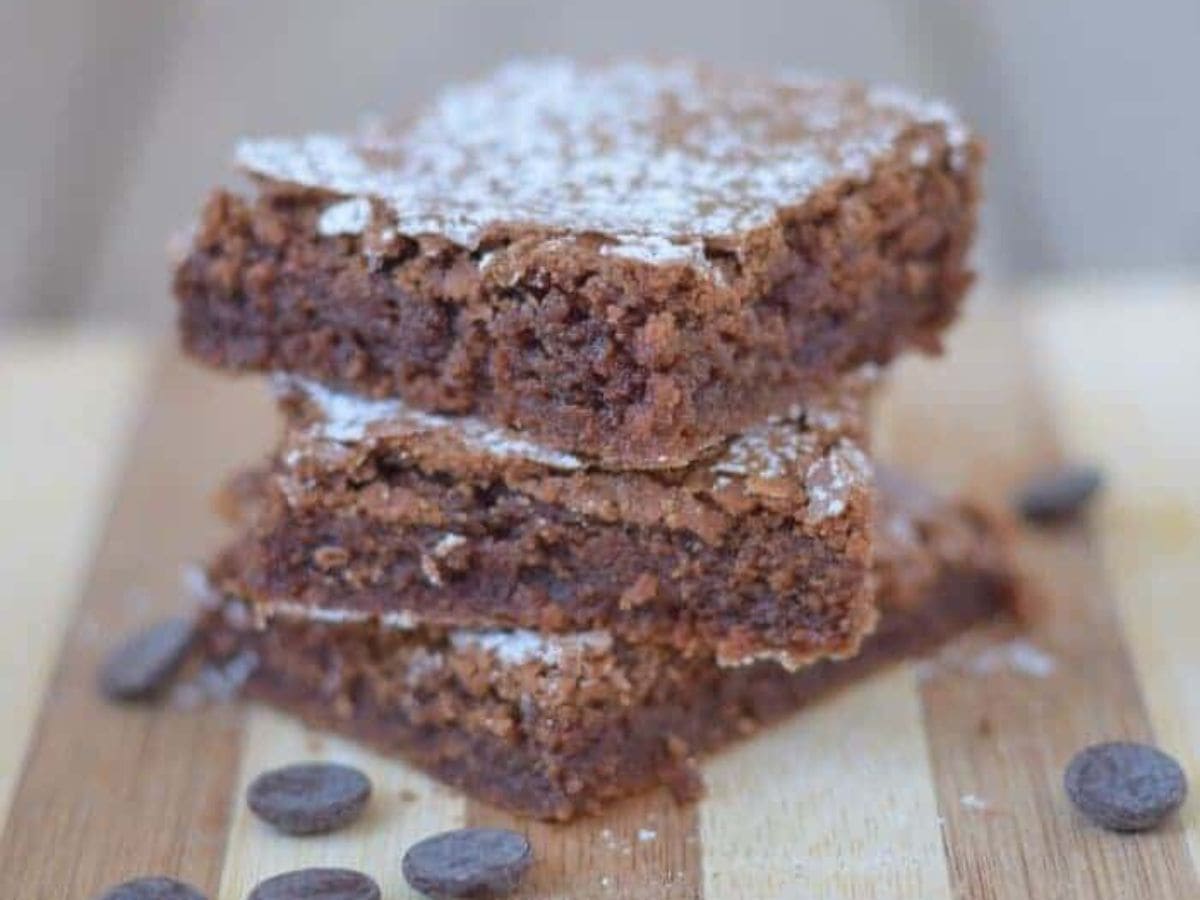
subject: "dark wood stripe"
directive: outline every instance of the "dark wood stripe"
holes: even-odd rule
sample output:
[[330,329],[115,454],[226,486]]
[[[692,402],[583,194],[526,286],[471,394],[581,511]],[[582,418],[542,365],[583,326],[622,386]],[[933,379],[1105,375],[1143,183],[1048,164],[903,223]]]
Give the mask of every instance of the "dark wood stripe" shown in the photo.
[[696,804],[678,805],[664,789],[619,803],[600,816],[564,825],[534,822],[517,818],[480,803],[467,802],[466,819],[468,824],[510,828],[526,833],[538,856],[529,881],[522,889],[521,896],[541,900],[569,897],[581,900],[596,898],[652,897],[667,900],[690,900],[703,896],[698,811]]
[[234,707],[189,713],[162,708],[120,708],[101,701],[94,689],[94,672],[105,651],[128,629],[181,606],[180,565],[204,552],[219,535],[208,498],[220,475],[234,464],[260,454],[270,430],[240,427],[243,423],[270,422],[257,395],[171,361],[158,367],[146,411],[135,433],[116,499],[84,595],[65,640],[0,841],[0,897],[91,898],[112,884],[137,874],[158,873],[176,875],[215,895],[220,878],[231,800],[238,772],[241,718]]
[[[1018,556],[1029,581],[1025,629],[976,633],[941,653],[921,685],[921,694],[951,879],[956,896],[975,898],[1096,897],[1200,898],[1200,883],[1181,829],[1177,826],[1140,836],[1116,836],[1087,825],[1071,809],[1061,787],[1061,772],[1073,753],[1088,742],[1112,738],[1152,739],[1152,729],[1095,545],[1083,527],[1053,531],[1021,531]],[[1056,459],[1060,451],[1019,328],[1011,319],[977,322],[953,340],[951,356],[938,371],[906,382],[891,419],[891,441],[900,460],[977,487],[992,504],[1005,504],[1009,492],[1026,474]],[[1014,639],[1026,640],[1053,661],[1053,670],[1039,675],[1035,666],[1017,664],[981,665],[981,652]],[[918,402],[924,391],[936,391],[936,404]]]

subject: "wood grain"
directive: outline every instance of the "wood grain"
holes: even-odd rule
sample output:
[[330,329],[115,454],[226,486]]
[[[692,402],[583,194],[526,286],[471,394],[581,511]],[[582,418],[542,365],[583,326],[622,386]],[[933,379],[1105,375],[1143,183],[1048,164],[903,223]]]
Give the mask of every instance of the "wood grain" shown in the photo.
[[[1143,298],[1156,312],[1131,331],[1126,298],[1107,308],[1064,301],[1031,317],[1032,347],[1017,323],[981,310],[953,337],[948,359],[903,365],[880,411],[878,446],[949,490],[964,489],[997,505],[1026,473],[1066,453],[1100,459],[1113,474],[1107,497],[1088,527],[1022,533],[1018,548],[1034,594],[1028,630],[976,630],[922,663],[902,665],[838,692],[796,718],[706,763],[709,796],[697,806],[678,808],[659,792],[623,804],[604,817],[567,827],[519,821],[440,787],[407,767],[259,708],[189,714],[169,709],[116,709],[97,702],[91,685],[95,662],[127,626],[179,603],[178,566],[204,553],[221,532],[205,502],[217,478],[269,446],[273,413],[256,388],[229,383],[171,360],[160,365],[83,598],[28,745],[11,726],[0,739],[5,759],[23,759],[0,845],[0,897],[87,898],[128,875],[159,872],[181,875],[222,900],[238,900],[261,877],[295,866],[319,863],[358,865],[379,879],[390,897],[408,897],[398,867],[404,848],[418,836],[463,823],[504,824],[530,833],[539,859],[522,897],[888,898],[1166,898],[1199,896],[1197,805],[1193,799],[1178,822],[1152,834],[1121,838],[1083,824],[1064,801],[1058,781],[1066,758],[1086,740],[1115,736],[1152,737],[1180,757],[1195,784],[1200,760],[1200,672],[1194,646],[1200,566],[1200,489],[1191,473],[1200,445],[1192,392],[1154,387],[1200,383],[1190,336],[1200,332],[1196,294]],[[369,818],[341,836],[311,841],[281,837],[247,814],[241,799],[246,784],[259,770],[301,757],[348,760],[372,773],[378,791]],[[72,580],[87,554],[86,522],[63,532],[75,483],[82,507],[104,495],[103,400],[84,409],[76,437],[39,458],[92,460],[46,498],[46,515],[0,521],[60,573],[44,573],[46,622],[32,652],[53,657],[53,609],[64,622]],[[47,351],[46,372],[73,359],[86,374],[105,367],[85,354]],[[1129,340],[1162,352],[1112,367],[1112,354]],[[60,422],[71,399],[46,400],[44,422]],[[0,385],[0,425],[11,417],[7,378]],[[28,507],[34,494],[4,487]],[[37,684],[37,666],[17,676]]]
[[[1031,319],[1031,333],[1039,353],[1043,381],[1059,417],[1065,447],[1071,455],[1101,462],[1110,482],[1097,513],[1097,535],[1108,578],[1158,741],[1181,761],[1196,785],[1200,766],[1200,604],[1200,482],[1195,475],[1200,446],[1200,355],[1196,352],[1195,335],[1200,332],[1200,286],[1163,280],[1152,283],[1063,285],[1045,292]],[[1200,858],[1200,804],[1193,802],[1183,809],[1180,821],[1195,864]],[[1114,348],[1137,348],[1136,360],[1114,354]],[[1132,314],[1131,297],[1136,297],[1140,314]]]
[[[1020,533],[1019,558],[1033,592],[1021,645],[1045,656],[1050,672],[1026,665],[996,665],[1013,634],[976,635],[943,651],[922,680],[921,691],[954,890],[965,897],[1131,897],[1192,898],[1200,896],[1200,883],[1180,835],[1172,829],[1137,838],[1108,834],[1084,824],[1068,807],[1060,787],[1061,771],[1077,748],[1099,739],[1152,739],[1153,732],[1090,530],[1075,527]],[[1019,325],[1015,319],[977,317],[954,336],[949,359],[910,366],[896,385],[895,410],[888,418],[889,445],[897,462],[952,477],[955,485],[1000,507],[1025,476],[1060,459],[1054,421],[1044,403]]]
[[700,808],[705,897],[761,898],[849,898],[887,897],[896,900],[935,900],[951,896],[913,667],[904,663],[847,690],[840,691],[786,723],[712,760],[705,769],[711,794]]
[[0,630],[0,704],[6,736],[0,743],[0,822],[4,817],[69,616],[76,603],[98,529],[126,444],[131,418],[141,402],[146,362],[132,341],[115,336],[53,335],[14,337],[0,341],[0,469],[0,511],[0,578],[11,601],[3,605],[5,627]]
[[[239,751],[240,713],[234,708],[215,709],[203,716],[160,708],[120,708],[99,701],[93,685],[95,668],[102,655],[124,632],[156,614],[181,607],[180,564],[203,552],[219,531],[206,501],[215,479],[238,459],[251,459],[268,442],[269,420],[257,392],[249,394],[173,360],[157,369],[145,415],[138,426],[113,508],[76,617],[72,623],[15,791],[0,844],[0,897],[87,898],[130,876],[149,873],[174,874],[214,892],[222,869],[228,816]],[[79,399],[73,398],[56,411],[65,416]]]

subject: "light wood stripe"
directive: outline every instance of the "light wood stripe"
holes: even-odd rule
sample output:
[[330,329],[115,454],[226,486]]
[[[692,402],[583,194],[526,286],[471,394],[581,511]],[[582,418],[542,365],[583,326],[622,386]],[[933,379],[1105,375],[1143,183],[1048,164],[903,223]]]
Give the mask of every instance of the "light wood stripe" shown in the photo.
[[878,898],[925,900],[950,897],[913,664],[902,664],[844,691],[714,759],[705,769],[711,792],[700,808],[705,897],[713,898]]
[[[417,840],[440,831],[460,826],[464,819],[465,801],[460,793],[443,786],[410,767],[379,756],[344,739],[309,730],[296,721],[264,708],[255,708],[249,713],[243,741],[242,760],[219,896],[223,900],[242,900],[261,879],[289,870],[311,866],[349,867],[363,871],[378,881],[386,898],[411,897],[400,870],[404,850]],[[254,817],[244,802],[245,790],[254,777],[279,765],[312,760],[334,761],[358,767],[373,781],[373,796],[365,818],[345,830],[317,838],[299,838],[282,835]]]
[[[995,647],[1013,634],[974,635],[943,652],[921,685],[936,784],[955,891],[968,897],[1090,896],[1188,898],[1200,896],[1200,883],[1180,835],[1171,829],[1135,838],[1111,835],[1083,824],[1068,806],[1060,786],[1062,768],[1077,749],[1090,741],[1112,737],[1147,738],[1152,731],[1092,540],[1079,528],[1023,534],[1019,556],[1037,594],[1023,639],[1053,658],[1054,670],[1039,677],[1019,666],[984,672],[979,660],[997,657]],[[894,445],[902,461],[936,468],[999,505],[1025,474],[1056,459],[1055,430],[1041,403],[1021,333],[1013,321],[975,319],[952,341],[954,352],[948,360],[910,370],[900,387],[904,420],[890,423],[902,433]],[[917,402],[921,396],[937,396],[937,405]]]
[[0,536],[0,619],[0,709],[5,732],[0,744],[0,823],[4,818],[68,618],[78,594],[127,440],[131,419],[141,397],[147,360],[133,341],[116,336],[73,336],[57,333],[0,339]]
[[[1073,456],[1101,461],[1109,479],[1099,510],[1098,533],[1106,567],[1158,741],[1184,764],[1194,788],[1200,781],[1200,601],[1200,482],[1196,468],[1200,455],[1200,360],[1195,339],[1200,333],[1200,283],[1162,284],[1136,291],[1122,286],[1058,291],[1037,312],[1033,324],[1047,382],[1061,415],[1066,447]],[[1183,808],[1180,822],[1189,843],[1193,864],[1200,860],[1200,805],[1194,800]],[[1113,357],[1115,346],[1138,355],[1136,366]],[[1071,326],[1085,316],[1090,325],[1085,331]]]
[[521,897],[539,900],[610,900],[628,897],[652,897],[663,900],[689,900],[700,896],[699,845],[696,805],[679,806],[664,789],[630,799],[606,811],[602,816],[563,825],[523,820],[481,803],[469,802],[467,812],[468,824],[510,828],[526,833],[537,855],[527,883],[522,886]]
[[95,668],[104,652],[130,628],[181,604],[180,565],[204,551],[220,533],[207,501],[216,475],[257,454],[268,444],[271,422],[259,392],[235,388],[174,361],[158,369],[150,401],[136,435],[81,606],[67,634],[0,840],[0,897],[87,898],[130,876],[151,873],[174,874],[212,892],[216,889],[227,831],[227,811],[236,776],[240,734],[239,712],[232,707],[191,714],[160,708],[118,708],[100,701],[94,687]]

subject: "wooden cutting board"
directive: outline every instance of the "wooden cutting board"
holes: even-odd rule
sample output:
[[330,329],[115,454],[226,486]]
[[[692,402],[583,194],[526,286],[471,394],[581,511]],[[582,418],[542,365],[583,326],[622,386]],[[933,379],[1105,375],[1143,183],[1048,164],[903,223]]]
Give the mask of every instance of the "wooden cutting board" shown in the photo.
[[[181,603],[180,567],[211,549],[222,534],[206,500],[223,473],[262,454],[275,431],[272,408],[260,388],[194,369],[163,348],[124,336],[9,337],[0,345],[0,558],[4,630],[0,631],[0,898],[88,899],[123,878],[150,873],[175,874],[223,900],[240,900],[259,879],[294,866],[336,864],[362,868],[382,882],[385,898],[409,897],[399,870],[404,848],[425,834],[467,823],[500,823],[529,832],[539,860],[521,897],[620,898],[1188,898],[1200,898],[1200,797],[1193,797],[1178,820],[1152,834],[1118,837],[1087,826],[1068,808],[1059,773],[1074,750],[1092,740],[1118,737],[1153,740],[1171,751],[1200,783],[1200,445],[1200,288],[1098,287],[1026,297],[1024,319],[981,307],[955,332],[947,359],[903,364],[880,412],[879,451],[950,491],[961,489],[1000,505],[1024,475],[1065,455],[1099,460],[1112,480],[1089,525],[1020,536],[1020,557],[1034,590],[1024,633],[1000,626],[976,631],[925,661],[905,663],[830,697],[792,720],[706,763],[708,797],[682,809],[658,793],[628,802],[607,816],[568,827],[519,822],[435,784],[417,772],[258,708],[227,707],[203,711],[115,708],[97,700],[92,681],[97,662],[124,630]],[[270,765],[314,757],[350,761],[371,773],[378,793],[368,818],[340,835],[319,839],[282,839],[248,815],[241,797],[247,780]]]

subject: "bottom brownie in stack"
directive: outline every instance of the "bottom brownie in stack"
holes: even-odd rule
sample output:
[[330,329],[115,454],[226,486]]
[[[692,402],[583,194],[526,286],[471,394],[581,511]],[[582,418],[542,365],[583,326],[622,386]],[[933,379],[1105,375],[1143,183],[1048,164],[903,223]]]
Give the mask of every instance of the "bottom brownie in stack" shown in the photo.
[[941,501],[906,479],[881,472],[872,581],[882,615],[877,629],[851,661],[818,663],[794,673],[770,661],[723,668],[710,651],[685,654],[665,643],[634,643],[600,628],[552,635],[521,629],[459,628],[429,625],[391,627],[325,606],[310,617],[292,616],[262,622],[239,597],[225,596],[206,616],[206,652],[216,661],[253,656],[257,663],[246,689],[251,695],[288,710],[317,725],[331,728],[405,757],[445,781],[508,810],[540,818],[564,820],[595,811],[611,800],[665,783],[684,799],[700,790],[694,760],[882,664],[925,649],[1010,605],[1014,589],[1001,541],[992,524],[970,506]]

